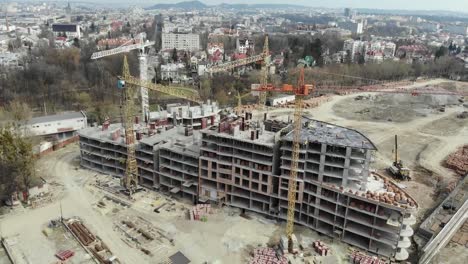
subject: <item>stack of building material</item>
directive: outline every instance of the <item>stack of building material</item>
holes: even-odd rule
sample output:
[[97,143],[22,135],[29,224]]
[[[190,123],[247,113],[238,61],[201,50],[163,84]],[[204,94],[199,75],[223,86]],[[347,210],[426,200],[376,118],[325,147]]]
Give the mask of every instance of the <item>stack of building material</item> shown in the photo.
[[351,263],[356,264],[384,264],[385,262],[386,261],[382,260],[375,256],[369,256],[361,252],[357,251],[353,251],[350,256],[351,260]]
[[457,150],[456,152],[449,155],[445,163],[447,167],[453,170],[458,174],[461,176],[465,176],[468,172],[468,145],[465,145]]
[[81,243],[82,243],[86,246],[90,245],[92,243],[96,240],[96,238],[82,223],[78,221],[75,221],[70,223],[69,222],[68,226],[75,235],[76,236],[77,236]]
[[318,240],[313,243],[313,247],[317,253],[321,256],[327,256],[330,252],[330,248],[324,244],[324,243],[319,240]]
[[110,132],[110,138],[114,141],[120,138],[121,134],[121,130],[119,127],[118,129],[114,129],[116,130]]
[[256,248],[258,249],[254,249],[254,256],[250,259],[249,264],[287,264],[288,262],[285,256],[277,257],[277,256],[274,250],[270,248]]
[[[280,248],[283,252],[283,254],[287,254],[289,251],[289,241],[287,237],[285,236],[281,236],[280,241]],[[291,253],[295,254],[299,252],[299,244],[297,238],[293,233],[291,237],[292,243],[292,251]]]
[[209,214],[213,214],[213,209],[212,209],[210,204],[200,204],[193,206],[193,207],[190,211],[190,220],[206,221],[207,221],[207,215]]

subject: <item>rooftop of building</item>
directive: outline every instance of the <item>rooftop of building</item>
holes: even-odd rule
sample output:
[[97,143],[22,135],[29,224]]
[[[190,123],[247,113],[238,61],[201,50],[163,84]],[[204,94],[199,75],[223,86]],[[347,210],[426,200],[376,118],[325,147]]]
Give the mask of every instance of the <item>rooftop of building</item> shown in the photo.
[[80,118],[84,118],[86,117],[84,113],[82,112],[67,112],[63,113],[37,117],[32,118],[28,123],[29,124],[36,124],[50,122],[60,121],[70,119]]
[[[152,148],[165,147],[180,152],[189,152],[194,155],[199,153],[200,131],[194,130],[192,135],[188,136],[185,136],[185,127],[178,126],[174,127],[163,127],[159,127],[152,133],[156,134],[149,134],[148,127],[144,124],[134,124],[135,131],[140,131],[143,138],[139,140],[139,143],[151,146]],[[106,130],[102,130],[102,126],[94,127],[88,127],[77,132],[80,136],[100,141],[101,142],[106,142],[118,145],[125,145],[124,138],[124,130],[121,123],[110,124]],[[113,133],[117,133],[118,136],[113,137]],[[116,131],[120,130],[120,134]]]
[[186,136],[185,133],[185,127],[179,126],[166,130],[165,130],[160,133],[142,138],[140,141],[140,143],[148,145],[155,147],[156,146],[168,148],[175,151],[181,152],[191,152],[198,155],[199,151],[200,132],[196,130],[193,130],[192,135]]
[[[250,122],[246,122],[246,127],[249,126],[243,132],[241,129],[241,123],[239,118],[238,120],[227,122],[227,125],[223,125],[224,121],[215,126],[210,127],[201,131],[203,133],[216,136],[235,140],[253,143],[270,147],[274,145],[278,137],[278,133],[267,131],[265,129],[254,122],[251,125]],[[255,139],[252,140],[252,132],[255,132]],[[258,138],[256,137],[256,131],[258,127]],[[220,125],[222,128],[220,131]]]
[[[364,135],[356,130],[313,119],[303,117],[303,128],[301,132],[301,138],[303,142],[318,142],[331,145],[364,149],[377,150],[376,146]],[[292,141],[293,135],[293,131],[291,131],[282,138],[285,140]]]

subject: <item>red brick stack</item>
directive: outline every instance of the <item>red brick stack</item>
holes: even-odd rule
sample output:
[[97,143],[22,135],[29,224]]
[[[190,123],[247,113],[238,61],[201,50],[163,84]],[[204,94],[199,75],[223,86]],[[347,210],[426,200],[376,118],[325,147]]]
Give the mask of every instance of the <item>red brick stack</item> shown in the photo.
[[258,248],[254,250],[254,256],[250,259],[249,264],[287,264],[288,262],[286,258],[287,257],[282,256],[279,258],[277,257],[275,252],[273,249],[269,248]]
[[350,256],[351,258],[351,263],[356,264],[384,264],[385,262],[377,257],[375,256],[369,256],[361,252],[357,251],[353,251]]
[[313,243],[313,247],[317,253],[321,256],[327,256],[330,252],[330,248],[328,247],[322,242],[318,240]]
[[199,205],[195,205],[190,211],[190,220],[196,220],[200,221],[201,220],[209,214],[211,214],[213,213],[213,209],[212,209],[210,204],[197,204]]

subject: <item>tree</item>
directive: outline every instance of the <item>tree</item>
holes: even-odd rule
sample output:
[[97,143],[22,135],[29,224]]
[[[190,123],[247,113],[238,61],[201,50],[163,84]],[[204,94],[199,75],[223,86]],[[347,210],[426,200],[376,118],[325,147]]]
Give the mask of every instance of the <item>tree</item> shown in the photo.
[[130,28],[131,26],[129,21],[128,20],[126,26]]
[[212,97],[212,93],[211,80],[208,78],[202,78],[200,82],[200,87],[199,89],[200,97],[204,100],[208,99]]
[[35,161],[32,150],[32,143],[31,139],[22,127],[30,117],[30,112],[29,108],[26,104],[15,101],[10,103],[5,112],[7,116],[9,115],[12,123],[0,128],[0,197],[10,199],[13,193],[18,191],[27,193],[26,198],[33,179]]
[[314,59],[319,67],[322,66],[323,66],[323,60],[322,51],[323,53],[322,46],[322,41],[318,38],[313,41],[311,48],[311,54]]
[[358,64],[362,65],[365,64],[365,58],[363,54],[359,54],[358,59]]
[[441,46],[435,53],[435,58],[436,60],[443,56],[447,55],[448,53],[448,48],[444,46]]
[[352,63],[352,57],[351,52],[352,51],[348,50],[346,51],[346,55],[344,63],[348,64],[348,65]]
[[96,31],[96,27],[94,21],[93,21],[90,26],[91,32],[95,32]]
[[73,41],[73,46],[77,47],[75,48],[80,48],[80,43],[78,38],[74,38]]
[[178,60],[177,50],[175,47],[172,52],[172,58],[173,62],[177,62]]

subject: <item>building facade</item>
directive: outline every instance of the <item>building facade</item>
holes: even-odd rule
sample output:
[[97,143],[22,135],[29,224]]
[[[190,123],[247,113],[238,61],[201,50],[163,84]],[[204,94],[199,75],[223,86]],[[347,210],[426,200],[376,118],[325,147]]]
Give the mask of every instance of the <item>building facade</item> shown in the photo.
[[198,34],[186,34],[166,33],[162,33],[162,49],[164,50],[173,49],[191,51],[196,51],[200,50],[200,38]]
[[[291,165],[293,131],[290,124],[277,121],[266,120],[262,122],[252,121],[247,113],[243,118],[224,118],[218,123],[193,132],[187,127],[177,127],[140,140],[136,153],[142,185],[197,202],[224,204],[246,210],[252,211],[281,220],[286,220],[288,207],[288,188]],[[410,238],[413,234],[412,226],[415,222],[414,213],[418,208],[414,200],[390,180],[372,172],[370,166],[376,148],[370,140],[357,131],[310,119],[303,119],[298,166],[295,223],[308,227],[320,233],[372,252],[402,260],[408,258],[407,248],[411,246]],[[109,174],[121,176],[125,169],[121,159],[125,158],[125,146],[120,138],[116,141],[109,140],[112,131],[102,137],[99,131],[80,131],[81,162],[82,166]]]

